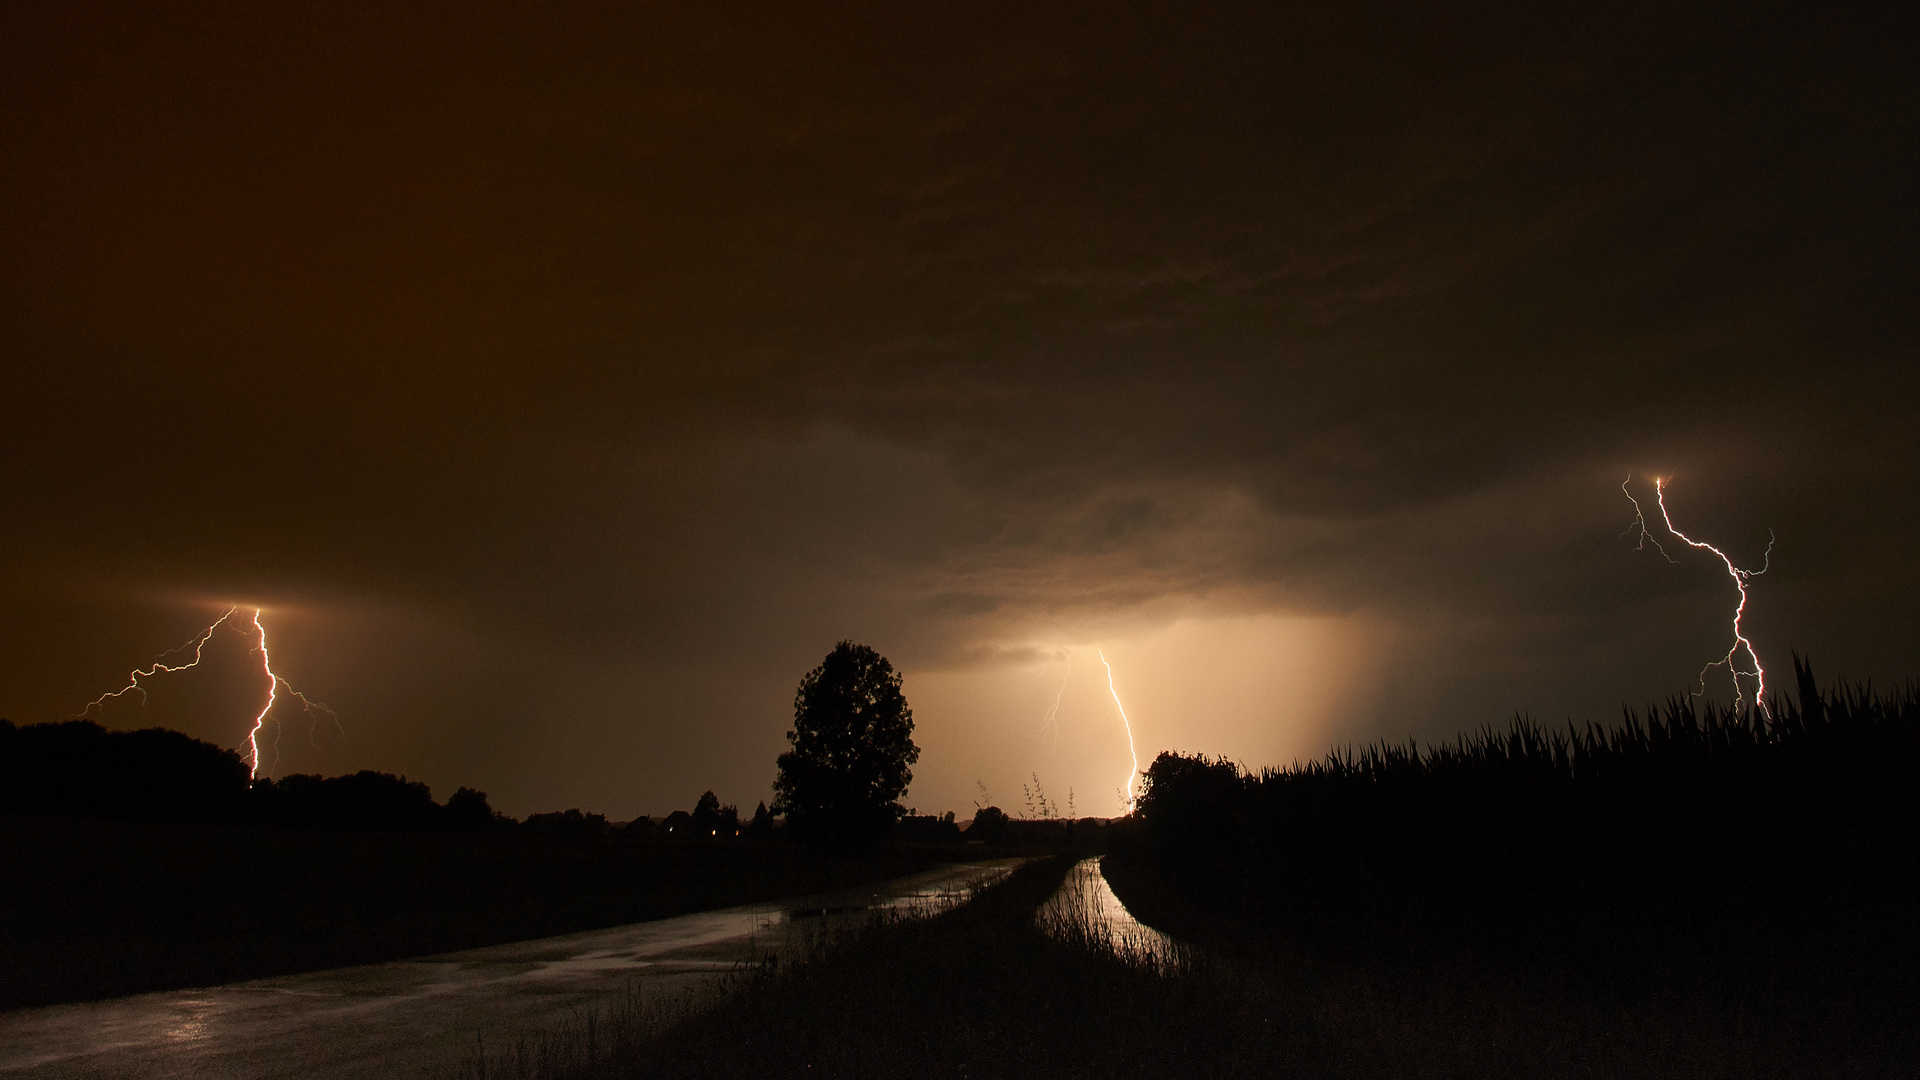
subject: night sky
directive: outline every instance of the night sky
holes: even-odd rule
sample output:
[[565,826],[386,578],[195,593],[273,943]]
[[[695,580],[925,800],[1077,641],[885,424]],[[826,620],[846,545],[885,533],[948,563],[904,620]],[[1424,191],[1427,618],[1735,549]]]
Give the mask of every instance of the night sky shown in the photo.
[[[368,5],[6,5],[0,25],[0,717],[62,720],[236,603],[262,608],[277,671],[338,712],[339,728],[284,710],[277,772],[373,769],[486,790],[512,814],[578,806],[619,818],[686,807],[706,788],[749,809],[769,792],[798,680],[841,638],[871,644],[903,670],[923,752],[906,802],[926,812],[1021,805],[1023,780],[1083,814],[1112,814],[1131,763],[1099,649],[1140,743],[1279,765],[1351,740],[1445,736],[1512,716],[1596,721],[1681,692],[1729,645],[1734,588],[1717,561],[1669,542],[1676,566],[1622,532],[1663,475],[1676,524],[1757,569],[1747,628],[1779,686],[1797,649],[1826,675],[1894,684],[1920,675],[1917,477],[1915,33],[1903,5],[1367,4],[1300,4]],[[98,714],[112,727],[171,726],[238,747],[264,688],[238,634],[215,638],[206,665]]]

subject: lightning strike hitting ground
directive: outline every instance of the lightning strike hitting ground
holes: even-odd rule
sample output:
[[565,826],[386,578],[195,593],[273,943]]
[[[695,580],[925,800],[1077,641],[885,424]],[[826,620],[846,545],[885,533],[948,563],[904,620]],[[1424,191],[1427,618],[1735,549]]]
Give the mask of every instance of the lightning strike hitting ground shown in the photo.
[[1103,650],[1097,650],[1103,665],[1106,669],[1110,692],[1122,719],[1127,735],[1132,766],[1123,791],[1123,811],[1130,811],[1134,803],[1134,787],[1139,770],[1137,752],[1129,720],[1115,688],[1111,666],[1105,657]]
[[[247,737],[250,777],[258,777],[261,761],[258,737],[276,703],[281,689],[301,701],[304,711],[310,716],[317,712],[325,715],[338,726],[337,714],[325,704],[310,699],[273,671],[264,626],[260,621],[261,609],[256,608],[248,621],[257,643],[249,651],[260,655],[262,672],[269,680],[267,700],[256,716]],[[89,716],[108,701],[137,690],[144,706],[148,692],[139,680],[162,674],[170,674],[194,668],[201,662],[205,645],[219,628],[233,618],[240,606],[234,604],[197,637],[161,655],[150,668],[131,671],[126,687],[102,695],[86,706],[80,715]],[[172,666],[163,663],[164,658],[189,649],[193,649],[192,660]],[[236,632],[247,633],[240,626],[234,626]],[[276,734],[276,765],[278,759]]]
[[[1707,673],[1714,667],[1724,666],[1728,669],[1734,690],[1736,707],[1745,701],[1740,681],[1743,675],[1755,680],[1754,704],[1763,713],[1771,715],[1764,702],[1765,688],[1764,668],[1750,640],[1744,635],[1742,623],[1748,599],[1747,585],[1751,578],[1765,573],[1770,565],[1770,555],[1775,539],[1771,529],[1761,571],[1750,571],[1737,567],[1725,552],[1711,544],[1691,538],[1676,528],[1664,503],[1664,478],[1655,477],[1657,503],[1665,526],[1670,533],[1693,548],[1708,551],[1720,559],[1737,589],[1739,597],[1732,619],[1733,643],[1724,657],[1703,667],[1699,676],[1701,689],[1695,696],[1705,694]],[[1628,497],[1635,504],[1637,524],[1643,542],[1651,542],[1670,563],[1674,561],[1649,533],[1638,503],[1629,492]],[[1742,670],[1736,658],[1744,651],[1752,665],[1752,670]]]

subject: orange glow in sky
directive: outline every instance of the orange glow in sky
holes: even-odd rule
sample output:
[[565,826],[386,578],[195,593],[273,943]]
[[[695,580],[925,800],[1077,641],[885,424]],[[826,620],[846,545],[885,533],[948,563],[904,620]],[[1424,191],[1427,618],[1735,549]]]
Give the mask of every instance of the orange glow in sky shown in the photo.
[[[1102,627],[1098,646],[1069,631],[1060,632],[1033,660],[905,674],[904,687],[914,707],[922,759],[907,801],[921,807],[966,807],[988,801],[1016,815],[1024,812],[1021,788],[1035,776],[1064,814],[1070,799],[1079,816],[1108,816],[1124,812],[1135,789],[1116,785],[1115,777],[1136,775],[1162,749],[1222,754],[1254,767],[1322,756],[1339,722],[1367,704],[1379,647],[1377,629],[1364,619],[1260,615],[1186,617],[1125,632]],[[1125,686],[1125,714],[1117,715],[1119,683]],[[1052,723],[1042,725],[1056,699]]]

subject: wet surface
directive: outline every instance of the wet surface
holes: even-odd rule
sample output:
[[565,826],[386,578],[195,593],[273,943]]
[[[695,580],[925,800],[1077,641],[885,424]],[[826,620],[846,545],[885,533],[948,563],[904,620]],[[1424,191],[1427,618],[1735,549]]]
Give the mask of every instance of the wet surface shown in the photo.
[[448,1075],[483,1035],[495,1047],[575,1014],[598,1001],[636,987],[642,995],[673,995],[712,985],[746,961],[797,947],[820,928],[860,921],[877,909],[947,904],[1006,874],[1017,860],[952,867],[838,892],[390,963],[0,1014],[0,1077],[45,1080],[86,1077],[263,1080],[267,1078],[436,1077]]
[[1103,937],[1125,950],[1146,955],[1162,962],[1172,962],[1179,954],[1183,946],[1166,934],[1135,919],[1111,889],[1100,868],[1101,858],[1083,859],[1074,866],[1060,888],[1035,914],[1040,925],[1053,933],[1070,936],[1086,931]]

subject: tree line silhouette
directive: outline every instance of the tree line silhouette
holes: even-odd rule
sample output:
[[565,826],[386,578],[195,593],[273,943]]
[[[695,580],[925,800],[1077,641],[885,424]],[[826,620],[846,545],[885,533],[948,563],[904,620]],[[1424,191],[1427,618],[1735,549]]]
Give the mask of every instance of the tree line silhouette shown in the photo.
[[[773,840],[791,835],[763,801],[744,823],[735,805],[722,805],[713,791],[704,792],[691,811],[678,810],[659,820],[643,816],[618,826],[601,814],[574,808],[515,819],[492,808],[485,792],[461,786],[443,804],[434,799],[428,784],[371,769],[334,777],[303,774],[253,779],[240,753],[164,728],[114,732],[88,719],[20,726],[0,719],[0,812],[131,820],[231,823],[290,828],[419,830],[482,833],[510,832],[553,838],[614,837],[672,841]],[[950,813],[942,817],[906,814],[889,829],[888,838],[901,842],[959,843],[961,831]]]
[[485,793],[462,786],[444,805],[435,801],[427,784],[372,770],[334,777],[299,774],[250,780],[248,767],[238,753],[168,729],[110,731],[89,720],[18,726],[0,719],[0,812],[139,820],[249,823],[291,827],[486,830],[518,823],[492,810]]

